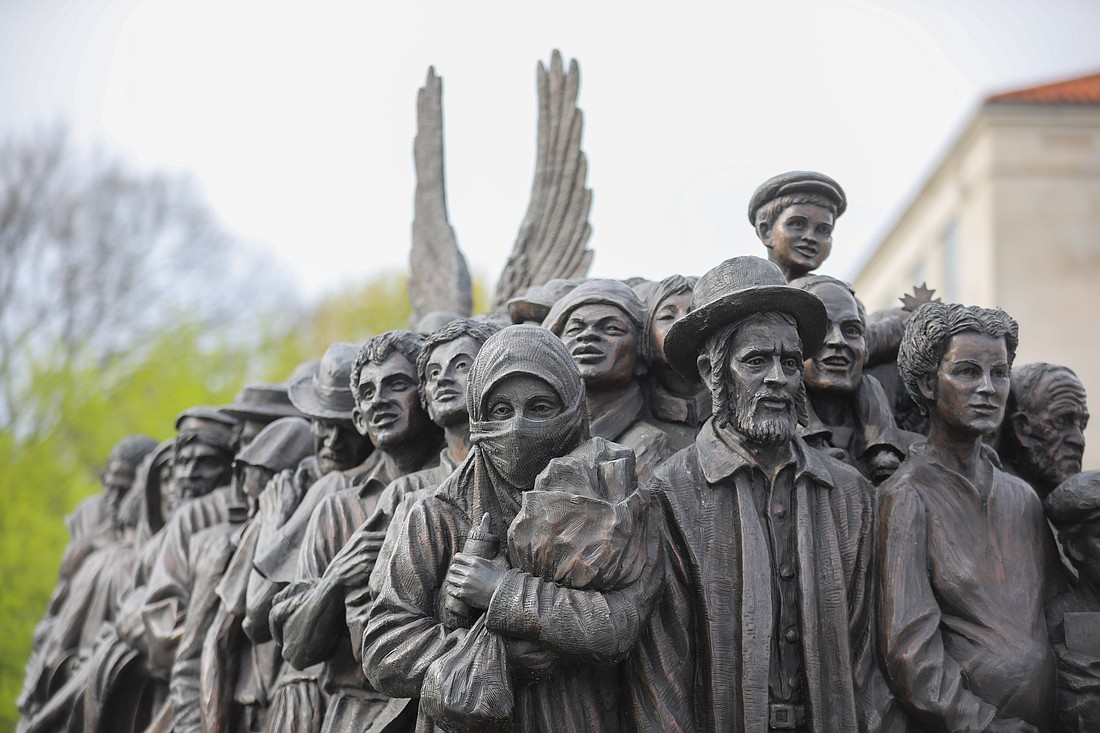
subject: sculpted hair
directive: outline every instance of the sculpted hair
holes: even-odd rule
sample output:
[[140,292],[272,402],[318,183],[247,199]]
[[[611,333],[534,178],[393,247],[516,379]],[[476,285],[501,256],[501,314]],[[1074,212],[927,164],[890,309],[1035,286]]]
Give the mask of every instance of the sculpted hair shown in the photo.
[[864,304],[858,297],[850,284],[835,278],[825,275],[810,274],[790,281],[789,285],[811,293],[817,287],[823,285],[833,285],[847,291],[855,300],[860,320],[866,327],[866,313]]
[[[742,327],[751,320],[765,314],[761,313],[751,315],[727,325],[707,336],[703,345],[703,351],[709,356],[715,386],[711,389],[712,403],[712,413],[719,426],[735,425],[736,421],[733,412],[735,388],[730,368],[731,357],[734,343]],[[808,423],[807,394],[804,380],[800,380],[799,394],[796,403],[796,408],[799,424],[804,425]],[[766,313],[775,316],[796,327],[797,321],[789,314],[776,311]]]
[[928,412],[928,402],[920,392],[920,385],[924,380],[935,377],[951,337],[963,333],[971,332],[1005,339],[1009,367],[1014,360],[1018,342],[1018,323],[1002,309],[989,309],[958,304],[926,303],[916,310],[908,322],[899,349],[897,365],[906,390],[923,414]]
[[1018,409],[1028,409],[1041,408],[1042,405],[1034,404],[1033,399],[1048,399],[1055,395],[1043,395],[1041,388],[1044,381],[1052,380],[1060,376],[1068,377],[1067,387],[1080,385],[1080,379],[1073,370],[1065,366],[1041,362],[1022,365],[1013,369],[1011,377],[1011,385],[1008,408],[1005,414],[1010,414]]
[[821,194],[809,193],[796,193],[778,197],[761,206],[756,213],[756,226],[765,223],[771,228],[784,210],[791,206],[802,204],[810,204],[822,207],[830,211],[835,219],[837,215],[837,206],[833,200]]
[[502,329],[495,324],[471,319],[461,318],[453,321],[426,337],[421,351],[415,363],[418,379],[421,406],[426,410],[428,406],[424,388],[427,381],[426,375],[427,367],[431,354],[437,347],[467,336],[477,342],[479,349],[493,335]]
[[350,376],[350,383],[353,394],[358,396],[358,385],[362,370],[369,363],[379,363],[383,361],[393,352],[401,353],[411,364],[416,365],[425,341],[424,337],[420,334],[404,330],[393,330],[375,336],[367,340],[360,349],[356,357]]

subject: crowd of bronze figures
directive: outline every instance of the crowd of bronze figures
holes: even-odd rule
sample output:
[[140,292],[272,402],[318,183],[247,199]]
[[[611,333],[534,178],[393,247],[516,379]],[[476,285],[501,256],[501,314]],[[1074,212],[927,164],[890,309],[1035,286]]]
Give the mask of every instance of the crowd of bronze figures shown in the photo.
[[849,284],[814,272],[830,254],[833,227],[848,205],[840,184],[823,174],[791,171],[762,183],[748,207],[766,258],[735,256],[697,277],[542,282],[494,313],[469,319],[434,313],[415,330],[389,331],[359,345],[338,342],[283,383],[246,385],[231,406],[184,409],[169,442],[127,436],[108,455],[100,494],[77,507],[55,594],[36,632],[20,705],[22,731],[152,732],[483,731],[1100,731],[1100,472],[1082,471],[1087,396],[1070,365],[1013,364],[1020,334],[1011,313],[938,301],[922,286],[896,309],[868,314]]

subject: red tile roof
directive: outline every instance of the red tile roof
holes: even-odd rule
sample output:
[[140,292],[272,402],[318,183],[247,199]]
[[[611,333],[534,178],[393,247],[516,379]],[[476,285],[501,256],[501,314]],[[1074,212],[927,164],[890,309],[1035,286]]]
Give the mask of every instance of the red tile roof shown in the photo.
[[1100,104],[1100,72],[1085,76],[998,94],[988,97],[986,102],[991,103],[1072,104]]

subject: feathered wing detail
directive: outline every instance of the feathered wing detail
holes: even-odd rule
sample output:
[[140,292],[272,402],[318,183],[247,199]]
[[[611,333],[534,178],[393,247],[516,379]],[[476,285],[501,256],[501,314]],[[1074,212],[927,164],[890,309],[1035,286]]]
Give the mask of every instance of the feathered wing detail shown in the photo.
[[500,310],[507,301],[534,285],[541,285],[554,278],[579,279],[586,277],[593,253],[586,247],[592,230],[588,221],[593,193],[586,186],[587,160],[581,146],[583,115],[577,105],[580,77],[577,61],[571,60],[568,73],[563,73],[562,55],[556,49],[552,55],[549,73],[540,61],[537,73],[539,108],[536,167],[529,206],[510,256],[498,281],[494,301],[494,310]]
[[456,236],[448,218],[445,188],[442,104],[442,81],[435,73],[434,67],[430,67],[425,84],[418,92],[418,129],[414,144],[414,159],[417,179],[412,230],[409,289],[414,323],[430,312],[445,311],[468,317],[472,312],[472,287],[466,261],[457,244]]

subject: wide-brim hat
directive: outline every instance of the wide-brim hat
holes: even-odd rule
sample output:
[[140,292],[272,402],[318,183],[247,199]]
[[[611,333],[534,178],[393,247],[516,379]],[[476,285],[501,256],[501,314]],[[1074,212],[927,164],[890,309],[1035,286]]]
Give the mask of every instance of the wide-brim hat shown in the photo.
[[288,390],[290,402],[307,417],[313,418],[351,421],[356,401],[350,385],[351,372],[359,349],[352,343],[336,342],[329,347],[313,372],[302,376],[290,383]]
[[240,420],[249,420],[259,422],[270,422],[282,417],[303,417],[302,413],[291,403],[288,393],[288,385],[284,383],[259,383],[245,386],[235,398],[232,404],[220,408],[221,411]]
[[721,328],[754,314],[769,312],[787,313],[795,319],[804,355],[814,354],[823,342],[826,325],[826,310],[820,299],[811,293],[789,286],[779,268],[773,263],[757,257],[744,256],[726,260],[699,278],[694,289],[691,311],[671,327],[664,342],[665,354],[670,365],[684,377],[698,378],[697,359],[700,347],[708,335]]
[[551,279],[544,284],[532,286],[522,295],[512,298],[507,302],[506,307],[512,322],[516,324],[531,322],[542,323],[556,302],[577,287],[579,281],[563,279]]
[[779,197],[801,193],[810,193],[824,196],[832,201],[836,207],[836,217],[838,218],[845,212],[847,203],[845,192],[837,181],[826,175],[812,171],[790,171],[772,177],[760,185],[751,197],[748,209],[748,216],[750,223],[755,228],[757,223],[756,218],[757,211],[767,203]]

